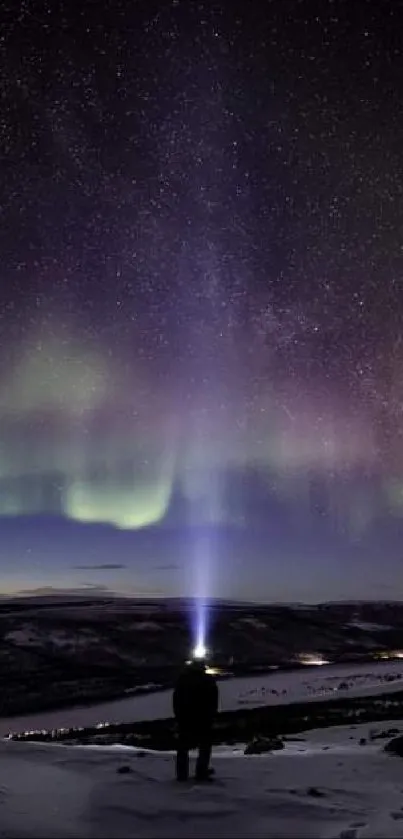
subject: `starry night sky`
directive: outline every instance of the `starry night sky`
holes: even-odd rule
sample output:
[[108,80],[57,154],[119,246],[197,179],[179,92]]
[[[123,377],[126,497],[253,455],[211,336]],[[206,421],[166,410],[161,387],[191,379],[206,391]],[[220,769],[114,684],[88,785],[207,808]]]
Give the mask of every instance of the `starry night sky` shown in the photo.
[[4,0],[0,12],[0,580],[1,592],[66,588],[148,595],[209,594],[246,599],[307,600],[403,596],[403,90],[402,1],[288,0],[199,2],[187,0],[86,0],[82,3]]

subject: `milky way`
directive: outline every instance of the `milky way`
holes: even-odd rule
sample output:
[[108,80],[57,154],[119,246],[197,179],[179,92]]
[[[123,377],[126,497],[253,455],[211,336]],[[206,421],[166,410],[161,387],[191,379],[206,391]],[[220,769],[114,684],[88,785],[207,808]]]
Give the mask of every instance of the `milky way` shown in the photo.
[[403,595],[399,548],[403,524],[403,390],[402,63],[400,3],[361,2],[360,12],[345,2],[145,2],[112,3],[23,3],[18,13],[6,3],[0,11],[1,354],[0,359],[0,527],[4,591],[48,585],[163,593],[189,592],[202,555],[217,594],[279,599]]

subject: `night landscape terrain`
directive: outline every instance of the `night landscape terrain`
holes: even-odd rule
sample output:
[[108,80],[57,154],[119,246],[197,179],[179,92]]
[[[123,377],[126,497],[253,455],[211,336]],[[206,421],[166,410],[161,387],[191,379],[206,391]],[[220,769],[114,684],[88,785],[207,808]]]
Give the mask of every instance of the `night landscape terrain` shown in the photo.
[[217,834],[222,839],[362,839],[403,836],[403,164],[403,1],[397,0],[96,0],[4,0],[0,6],[0,836],[4,839],[206,839]]
[[[2,690],[1,711],[4,717],[29,711],[87,702],[95,702],[149,685],[171,687],[183,663],[189,656],[189,626],[193,612],[192,603],[178,600],[156,601],[136,601],[120,598],[87,600],[84,596],[64,602],[51,596],[3,602],[0,607],[0,659],[2,672],[8,674]],[[309,665],[309,656],[337,662],[370,661],[403,650],[403,605],[399,603],[330,603],[317,606],[243,604],[217,601],[211,604],[211,636],[212,664],[229,674],[246,675],[272,666],[285,668]]]

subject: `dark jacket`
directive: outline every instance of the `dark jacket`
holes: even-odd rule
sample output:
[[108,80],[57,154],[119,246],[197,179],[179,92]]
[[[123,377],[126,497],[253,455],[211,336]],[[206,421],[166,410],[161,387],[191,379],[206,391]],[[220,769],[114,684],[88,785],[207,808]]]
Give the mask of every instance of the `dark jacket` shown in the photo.
[[174,714],[179,726],[190,727],[202,727],[211,725],[218,709],[218,687],[214,678],[203,669],[189,664],[179,678],[173,693],[173,706]]

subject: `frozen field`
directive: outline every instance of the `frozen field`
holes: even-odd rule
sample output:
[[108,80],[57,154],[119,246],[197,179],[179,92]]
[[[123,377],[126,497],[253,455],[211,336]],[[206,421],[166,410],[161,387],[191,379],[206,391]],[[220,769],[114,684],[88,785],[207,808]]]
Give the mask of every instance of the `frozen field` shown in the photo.
[[[26,744],[4,741],[0,745],[0,836],[4,839],[79,839],[130,839],[179,839],[218,836],[222,839],[255,839],[319,837],[347,839],[370,837],[403,837],[403,759],[383,754],[384,740],[359,746],[359,739],[368,736],[368,725],[311,731],[302,739],[288,743],[283,751],[257,757],[245,757],[240,750],[217,749],[213,756],[218,780],[209,786],[179,785],[173,780],[173,758],[172,754],[146,753],[133,749]],[[128,767],[127,775],[117,772],[123,766]],[[390,724],[403,732],[403,725]]]
[[[223,680],[220,684],[220,706],[222,711],[273,704],[280,704],[377,694],[403,689],[403,661],[356,665],[312,667],[290,672],[274,671],[267,675]],[[0,718],[0,737],[11,731],[95,725],[99,722],[129,722],[148,719],[167,718],[171,716],[171,691],[167,691],[128,698],[85,708],[77,708],[48,712],[15,718]]]

